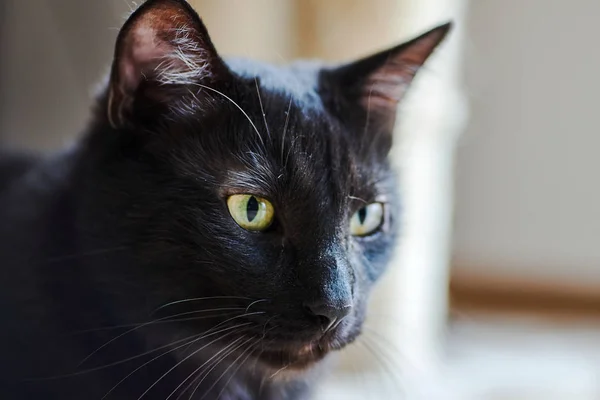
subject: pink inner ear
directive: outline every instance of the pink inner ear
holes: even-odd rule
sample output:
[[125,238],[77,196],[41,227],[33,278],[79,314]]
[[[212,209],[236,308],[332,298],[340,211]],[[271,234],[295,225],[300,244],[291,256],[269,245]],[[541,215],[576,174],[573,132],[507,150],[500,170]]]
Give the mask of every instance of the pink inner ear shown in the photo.
[[148,67],[159,64],[161,59],[165,53],[164,44],[162,47],[157,39],[155,30],[148,26],[135,27],[135,29],[126,46],[124,57],[120,62],[120,67],[122,83],[127,92],[134,91],[139,85],[142,79],[147,79]]
[[145,18],[132,27],[124,44],[123,55],[119,61],[120,85],[125,93],[133,93],[143,80],[153,80],[160,84],[191,84],[211,75],[209,62],[210,58],[194,28],[176,19],[165,25],[163,21],[149,18]]
[[404,95],[416,71],[409,66],[391,65],[386,65],[370,77],[364,86],[364,92],[362,98],[363,106],[367,108],[384,108],[386,109],[395,108]]

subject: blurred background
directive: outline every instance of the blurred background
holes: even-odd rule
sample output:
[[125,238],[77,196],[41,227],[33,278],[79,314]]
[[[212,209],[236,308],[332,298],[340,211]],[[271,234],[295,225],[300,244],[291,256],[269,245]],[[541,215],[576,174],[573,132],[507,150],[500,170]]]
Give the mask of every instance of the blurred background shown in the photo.
[[[319,390],[320,399],[528,399],[600,400],[600,246],[600,188],[592,178],[600,168],[598,122],[595,100],[600,90],[600,56],[596,41],[600,34],[600,1],[592,0],[194,0],[193,4],[204,19],[218,49],[225,55],[241,55],[277,63],[303,57],[342,61],[383,49],[450,19],[456,21],[456,29],[423,70],[401,109],[393,160],[400,167],[405,200],[405,226],[394,265],[378,288],[363,339],[343,353],[337,369]],[[115,35],[135,3],[129,0],[80,1],[76,0],[3,0],[0,4],[0,144],[5,147],[53,151],[76,139],[84,128],[95,88],[109,68]]]

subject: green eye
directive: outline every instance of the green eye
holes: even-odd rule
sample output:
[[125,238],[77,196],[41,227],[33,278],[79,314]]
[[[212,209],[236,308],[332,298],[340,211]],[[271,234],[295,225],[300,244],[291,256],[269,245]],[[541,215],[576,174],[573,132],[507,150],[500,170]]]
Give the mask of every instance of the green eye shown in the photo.
[[358,210],[352,217],[350,221],[350,231],[353,236],[366,236],[374,232],[382,225],[384,216],[383,207],[383,203],[372,203]]
[[267,200],[253,195],[245,194],[233,195],[228,198],[227,203],[230,214],[237,224],[243,228],[250,231],[264,231],[272,224],[274,217],[274,206]]

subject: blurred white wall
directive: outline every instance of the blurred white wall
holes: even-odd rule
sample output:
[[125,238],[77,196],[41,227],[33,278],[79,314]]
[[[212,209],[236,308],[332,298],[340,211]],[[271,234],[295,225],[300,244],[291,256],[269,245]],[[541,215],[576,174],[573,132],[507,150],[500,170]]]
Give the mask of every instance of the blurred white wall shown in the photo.
[[598,0],[479,0],[470,2],[467,39],[467,77],[471,107],[471,118],[468,130],[460,144],[457,171],[454,263],[460,272],[501,275],[571,284],[600,285],[600,127],[598,96],[600,89],[600,52],[598,48],[600,5]]

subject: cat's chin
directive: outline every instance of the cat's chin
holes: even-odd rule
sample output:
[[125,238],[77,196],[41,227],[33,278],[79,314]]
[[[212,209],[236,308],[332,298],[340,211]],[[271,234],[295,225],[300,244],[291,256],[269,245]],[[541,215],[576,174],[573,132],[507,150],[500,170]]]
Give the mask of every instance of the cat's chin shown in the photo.
[[284,368],[289,371],[299,371],[307,369],[314,365],[326,357],[329,351],[315,344],[308,344],[296,350],[288,349],[274,350],[267,350],[258,356],[258,358],[265,366],[278,370]]
[[284,371],[291,372],[298,372],[306,370],[314,366],[323,360],[331,353],[341,349],[355,340],[357,335],[353,336],[342,341],[336,338],[328,337],[324,337],[319,340],[305,343],[292,343],[279,346],[270,346],[257,354],[257,359],[266,366],[273,369],[278,374]]

